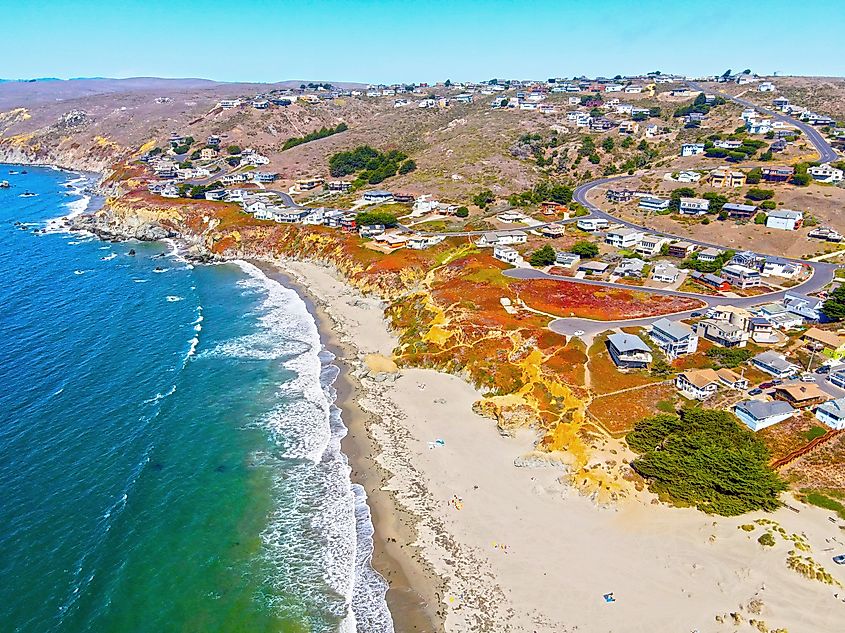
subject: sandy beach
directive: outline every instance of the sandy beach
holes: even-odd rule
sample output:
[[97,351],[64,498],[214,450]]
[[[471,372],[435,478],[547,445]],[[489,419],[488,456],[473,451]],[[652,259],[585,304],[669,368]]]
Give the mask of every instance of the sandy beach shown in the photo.
[[[308,263],[285,261],[279,266],[313,297],[319,317],[332,323],[327,345],[336,346],[348,380],[339,400],[350,432],[346,448],[353,465],[353,478],[367,488],[376,530],[375,566],[390,582],[389,602],[398,631],[579,631],[594,632],[839,631],[845,611],[843,588],[808,578],[786,564],[790,555],[810,558],[845,586],[845,568],[832,564],[831,556],[845,552],[845,522],[831,520],[829,512],[792,502],[774,514],[757,513],[735,518],[711,517],[694,510],[666,507],[645,492],[609,506],[599,506],[570,487],[560,461],[533,453],[534,433],[526,428],[513,437],[502,436],[494,422],[473,413],[472,406],[481,394],[460,378],[430,370],[394,368],[389,359],[396,340],[386,327],[380,300],[358,294],[326,268]],[[774,538],[775,546],[763,547],[757,539],[768,531]]]

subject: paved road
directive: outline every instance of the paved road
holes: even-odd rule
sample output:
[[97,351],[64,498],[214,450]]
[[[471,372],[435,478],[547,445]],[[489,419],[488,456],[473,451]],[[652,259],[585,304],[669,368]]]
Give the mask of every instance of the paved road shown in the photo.
[[[813,145],[819,155],[820,162],[825,163],[838,160],[839,156],[830,144],[816,128],[809,124],[772,109],[760,106],[739,97],[735,97],[725,93],[720,93],[720,95],[731,101],[747,107],[752,107],[758,111],[767,115],[776,120],[786,122],[800,129]],[[708,90],[699,84],[693,83],[688,83],[690,87],[705,93]]]
[[[672,319],[689,318],[693,312],[699,312],[718,305],[727,305],[746,308],[766,302],[776,302],[782,299],[787,292],[795,292],[809,294],[819,291],[832,281],[836,266],[822,263],[819,267],[814,265],[812,277],[803,283],[792,288],[750,297],[735,297],[711,296],[672,290],[641,287],[596,280],[579,279],[563,276],[553,275],[534,269],[519,268],[504,270],[503,275],[518,279],[551,279],[617,289],[640,290],[658,295],[696,299],[704,303],[706,307],[701,307],[671,315]],[[573,335],[575,331],[583,330],[586,338],[607,330],[619,327],[636,326],[645,327],[667,315],[661,315],[652,317],[614,321],[598,321],[576,317],[556,319],[550,323],[550,329],[560,334]]]

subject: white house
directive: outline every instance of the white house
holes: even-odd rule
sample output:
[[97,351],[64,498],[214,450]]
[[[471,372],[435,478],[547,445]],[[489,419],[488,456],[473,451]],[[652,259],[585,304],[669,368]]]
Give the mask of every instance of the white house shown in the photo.
[[808,172],[816,181],[827,183],[832,183],[841,182],[843,179],[843,170],[832,167],[830,164],[823,164],[821,165],[808,168]]
[[840,398],[827,401],[817,407],[815,414],[817,419],[835,430],[841,430],[845,429],[845,398]]
[[493,257],[499,260],[512,265],[516,263],[520,258],[519,253],[514,249],[509,246],[505,246],[496,244],[493,249]]
[[751,134],[766,134],[773,129],[771,120],[767,119],[753,119],[746,122],[746,129]]
[[682,157],[699,155],[704,153],[705,147],[703,143],[687,143],[682,145],[681,150],[681,155]]
[[439,236],[435,235],[431,236],[417,235],[413,235],[408,240],[407,247],[416,250],[422,250],[431,247],[441,242],[446,238],[443,236]]
[[693,183],[701,181],[702,176],[699,172],[688,170],[679,172],[676,178],[676,182],[689,183]]
[[766,228],[774,228],[784,230],[795,230],[801,227],[803,220],[803,212],[786,209],[776,209],[768,212],[766,223]]
[[761,273],[757,270],[736,264],[723,266],[721,276],[732,285],[741,289],[758,286],[762,284]]
[[645,196],[640,198],[638,205],[639,209],[654,211],[662,211],[668,209],[670,204],[670,200],[651,196]]
[[643,239],[644,233],[635,229],[629,228],[621,228],[608,231],[605,237],[606,243],[616,248],[625,249],[632,249]]
[[691,327],[679,321],[673,322],[666,318],[661,318],[653,323],[648,335],[666,355],[669,359],[674,359],[681,355],[693,353],[697,350],[698,337]]
[[789,403],[779,400],[769,402],[761,400],[747,400],[737,404],[734,409],[734,414],[754,432],[788,419],[794,415],[795,411]]
[[682,394],[689,399],[704,400],[717,392],[720,385],[720,380],[715,370],[711,369],[699,369],[697,370],[689,370],[678,374],[675,380],[675,386]]
[[498,245],[503,246],[525,243],[527,240],[527,234],[522,231],[500,231],[498,232],[487,232],[481,235],[476,242],[477,246],[482,247],[489,247]]
[[663,245],[669,242],[669,239],[661,236],[653,235],[644,235],[635,248],[635,252],[646,257],[651,257],[659,253]]
[[676,282],[682,273],[674,264],[666,262],[659,262],[653,267],[651,276],[652,280],[662,283],[666,283],[670,284]]
[[770,82],[761,82],[758,87],[758,92],[773,92],[777,89],[774,84]]
[[800,273],[802,268],[801,264],[793,262],[777,257],[773,257],[767,256],[762,272],[764,276],[775,276],[789,279],[795,277]]
[[603,218],[582,218],[577,220],[576,225],[577,228],[583,231],[590,232],[595,232],[607,229],[609,226],[609,221]]
[[704,215],[708,212],[709,206],[709,200],[700,198],[690,198],[682,197],[680,200],[679,213],[682,215],[690,215],[697,216]]
[[580,261],[580,256],[576,254],[567,252],[556,252],[555,265],[560,266],[566,268],[572,268],[577,265]]

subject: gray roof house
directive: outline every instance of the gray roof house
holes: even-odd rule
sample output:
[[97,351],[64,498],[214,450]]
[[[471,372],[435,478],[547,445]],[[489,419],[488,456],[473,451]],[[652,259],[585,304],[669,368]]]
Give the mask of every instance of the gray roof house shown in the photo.
[[770,401],[756,400],[747,400],[737,404],[734,409],[735,415],[753,431],[757,431],[792,417],[796,410],[788,403],[781,400]]
[[614,363],[621,368],[643,368],[648,366],[652,361],[652,357],[651,350],[647,344],[635,335],[624,333],[614,333],[608,337],[607,344],[610,355]]
[[763,352],[752,358],[752,364],[761,370],[774,376],[780,378],[785,378],[796,374],[799,368],[798,366],[788,361],[785,356],[774,351],[771,350]]

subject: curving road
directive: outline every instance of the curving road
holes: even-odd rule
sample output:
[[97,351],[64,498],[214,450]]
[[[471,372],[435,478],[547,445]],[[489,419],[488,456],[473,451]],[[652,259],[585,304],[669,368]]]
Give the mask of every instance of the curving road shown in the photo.
[[[750,101],[721,92],[719,92],[720,95],[733,102],[747,107],[751,107],[762,113],[766,114],[776,120],[786,122],[798,128],[803,132],[813,145],[819,155],[820,162],[825,163],[838,160],[839,156],[830,144],[818,130],[811,125],[782,113],[766,107],[760,106]],[[698,83],[688,83],[689,87],[702,92],[708,91]]]

